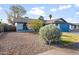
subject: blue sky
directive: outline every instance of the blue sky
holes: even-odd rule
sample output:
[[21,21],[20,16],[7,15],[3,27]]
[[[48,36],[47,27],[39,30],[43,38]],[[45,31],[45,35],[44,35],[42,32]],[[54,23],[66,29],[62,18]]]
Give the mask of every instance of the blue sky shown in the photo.
[[[79,23],[79,5],[77,4],[21,4],[27,11],[26,15],[23,15],[28,17],[31,18],[37,18],[41,15],[45,17],[44,18],[49,20],[49,16],[48,18],[49,14],[52,14],[53,18],[51,19],[56,18],[61,18],[61,17],[65,19],[67,21],[73,23]],[[11,4],[0,4],[0,19],[3,19],[3,22],[7,22],[7,16],[5,12],[3,11],[7,10],[5,11],[10,11]]]

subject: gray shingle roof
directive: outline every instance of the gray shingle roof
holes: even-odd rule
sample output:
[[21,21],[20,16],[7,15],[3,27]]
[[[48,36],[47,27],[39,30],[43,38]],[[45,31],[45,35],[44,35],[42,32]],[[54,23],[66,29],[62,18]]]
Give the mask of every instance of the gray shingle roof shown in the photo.
[[[46,24],[59,23],[68,23],[62,18],[58,18],[58,19],[46,20],[45,21]],[[21,22],[25,23],[29,21],[29,20],[33,20],[31,19],[30,19],[27,17],[16,17],[18,18],[14,18],[14,22],[16,23],[17,22]]]
[[25,23],[29,21],[29,20],[33,20],[31,19],[24,17],[26,18],[22,17],[17,17],[19,18],[14,18],[14,22],[16,23],[17,22],[21,22]]
[[67,23],[67,21],[66,21],[62,18],[58,18],[58,19],[46,20],[45,21],[46,24],[58,23]]
[[79,25],[79,23],[69,23],[72,25]]
[[55,23],[66,23],[68,22],[63,19],[64,18],[59,18],[57,19],[56,19]]
[[54,20],[45,20],[46,25],[47,24],[51,24],[54,23]]

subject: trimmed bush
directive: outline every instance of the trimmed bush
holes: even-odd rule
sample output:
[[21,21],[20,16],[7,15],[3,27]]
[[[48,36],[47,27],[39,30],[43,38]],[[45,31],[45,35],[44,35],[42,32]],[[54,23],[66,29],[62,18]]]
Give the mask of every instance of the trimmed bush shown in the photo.
[[45,43],[51,44],[52,42],[56,43],[54,42],[59,42],[60,41],[61,33],[59,29],[54,25],[52,24],[50,24],[45,26],[41,28],[40,27],[39,33],[42,38],[47,42]]
[[33,30],[35,32],[39,32],[39,30],[44,24],[45,23],[41,20],[30,20],[29,22],[28,20],[27,26],[28,28]]

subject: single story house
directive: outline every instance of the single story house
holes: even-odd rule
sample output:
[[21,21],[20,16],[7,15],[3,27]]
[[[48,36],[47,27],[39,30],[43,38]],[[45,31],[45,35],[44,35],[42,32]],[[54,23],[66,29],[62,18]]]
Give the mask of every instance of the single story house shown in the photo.
[[[59,19],[46,20],[45,21],[46,26],[48,24],[53,24],[57,26],[60,30],[62,32],[69,32],[73,30],[79,30],[79,24],[77,24],[69,23],[62,18],[57,18]],[[23,18],[25,17],[17,17],[19,18],[14,18],[14,21],[16,28],[17,33],[19,31],[28,31],[29,30],[26,25],[28,21],[32,20],[34,20],[27,17]]]

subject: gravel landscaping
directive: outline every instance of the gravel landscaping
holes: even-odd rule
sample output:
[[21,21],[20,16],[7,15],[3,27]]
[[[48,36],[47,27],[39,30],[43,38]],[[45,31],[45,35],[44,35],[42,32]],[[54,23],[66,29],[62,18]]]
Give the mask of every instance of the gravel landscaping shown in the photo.
[[32,54],[38,54],[49,50],[53,49],[53,46],[46,45],[42,39],[40,39],[39,35],[31,33],[23,33],[17,32],[19,33],[15,32],[10,32],[8,33],[4,33],[0,35],[0,54],[3,55],[10,54],[8,55],[13,55],[17,54],[21,55],[25,55],[29,54],[27,55]]

